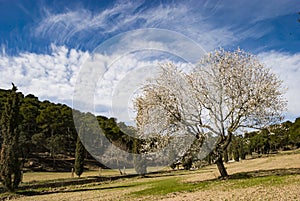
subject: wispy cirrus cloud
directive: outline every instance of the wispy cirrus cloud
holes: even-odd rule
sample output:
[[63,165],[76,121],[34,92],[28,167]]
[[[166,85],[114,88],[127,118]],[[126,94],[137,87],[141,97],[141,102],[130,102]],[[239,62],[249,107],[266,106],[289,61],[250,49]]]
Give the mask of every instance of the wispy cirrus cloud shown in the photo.
[[58,43],[77,43],[78,46],[89,46],[87,49],[95,47],[95,43],[100,44],[103,38],[106,39],[116,34],[135,29],[144,28],[156,28],[169,29],[183,34],[193,39],[201,45],[208,51],[221,46],[231,46],[243,40],[251,38],[255,40],[260,38],[272,32],[274,27],[266,27],[263,21],[275,18],[279,16],[295,13],[295,7],[290,7],[294,0],[289,0],[288,3],[276,0],[270,4],[263,3],[260,1],[231,1],[230,4],[222,0],[204,1],[192,1],[152,4],[150,6],[143,1],[134,1],[116,2],[113,6],[109,7],[104,10],[92,11],[84,8],[80,8],[66,11],[61,13],[53,13],[45,8],[44,17],[33,30],[35,36],[47,38],[49,37]]
[[61,13],[52,13],[45,8],[45,16],[38,24],[38,26],[33,29],[35,36],[47,38],[50,37],[58,43],[66,43],[77,39],[77,43],[85,41],[88,37],[91,44],[96,41],[100,43],[99,38],[107,37],[130,30],[142,28],[156,28],[169,29],[183,34],[191,38],[199,43],[206,49],[210,50],[216,47],[225,45],[237,39],[231,31],[227,28],[213,26],[206,21],[208,13],[215,12],[215,6],[219,5],[217,0],[215,5],[207,6],[201,9],[197,9],[190,4],[177,3],[169,4],[161,4],[151,7],[145,7],[144,2],[133,2],[129,1],[124,3],[116,3],[113,7],[97,12],[92,12],[82,8]]

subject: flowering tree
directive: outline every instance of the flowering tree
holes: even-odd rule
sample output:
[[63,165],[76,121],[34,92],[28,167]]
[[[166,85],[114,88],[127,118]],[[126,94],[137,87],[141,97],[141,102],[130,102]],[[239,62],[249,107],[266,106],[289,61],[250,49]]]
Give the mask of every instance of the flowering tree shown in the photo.
[[207,55],[191,70],[180,70],[173,64],[169,64],[161,65],[161,72],[153,79],[146,83],[141,94],[135,101],[135,105],[137,112],[136,120],[138,131],[143,134],[156,133],[156,134],[173,136],[177,134],[181,135],[186,134],[195,136],[195,139],[200,140],[199,146],[203,146],[203,143],[208,136],[218,137],[212,153],[222,178],[229,176],[224,166],[222,156],[224,151],[232,140],[232,135],[236,134],[240,129],[246,128],[259,129],[282,120],[282,112],[285,110],[286,102],[283,96],[284,90],[282,83],[270,70],[262,65],[256,57],[239,49],[233,52],[228,52],[221,49]]
[[[200,132],[196,131],[194,126],[192,126],[188,119],[192,113],[190,112],[192,104],[191,94],[189,94],[188,90],[184,90],[187,86],[186,79],[181,75],[184,75],[171,64],[167,64],[162,66],[160,75],[156,79],[151,80],[144,86],[142,95],[135,99],[135,107],[137,111],[136,123],[137,125],[137,134],[139,138],[147,139],[141,146],[141,153],[146,153],[146,157],[151,161],[156,160],[162,160],[164,164],[171,164],[180,158],[182,158],[190,148],[191,144],[201,138],[200,137]],[[196,134],[197,139],[195,140],[193,134]],[[187,132],[187,129],[191,129],[191,132]]]

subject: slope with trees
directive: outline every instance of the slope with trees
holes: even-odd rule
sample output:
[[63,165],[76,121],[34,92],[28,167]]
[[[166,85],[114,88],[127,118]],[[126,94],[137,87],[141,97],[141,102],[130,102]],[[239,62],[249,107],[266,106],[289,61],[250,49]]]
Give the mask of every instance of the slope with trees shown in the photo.
[[[73,120],[73,109],[65,105],[52,103],[48,101],[41,101],[35,96],[31,94],[25,96],[19,92],[18,96],[20,104],[20,116],[18,124],[19,130],[19,144],[20,156],[22,164],[29,168],[33,168],[35,170],[52,170],[56,171],[60,170],[71,170],[73,165],[63,168],[65,167],[58,167],[65,164],[61,162],[66,158],[74,158],[77,140],[77,132]],[[122,149],[131,152],[133,143],[132,137],[121,131],[129,128],[123,123],[117,123],[116,119],[89,114],[90,118],[96,118],[103,132],[110,141]],[[0,114],[4,113],[6,100],[10,95],[10,90],[0,90]],[[33,159],[35,165],[29,165],[29,160]],[[0,141],[2,144],[4,136],[1,133]],[[39,163],[47,163],[43,168]],[[86,154],[89,159],[94,159],[88,154]],[[118,125],[122,126],[122,130],[121,130]],[[90,140],[96,140],[94,139],[87,139]]]

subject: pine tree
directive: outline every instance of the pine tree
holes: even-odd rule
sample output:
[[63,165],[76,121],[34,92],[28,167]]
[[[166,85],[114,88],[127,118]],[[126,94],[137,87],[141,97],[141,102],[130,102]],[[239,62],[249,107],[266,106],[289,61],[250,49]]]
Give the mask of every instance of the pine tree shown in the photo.
[[17,92],[17,87],[13,85],[12,89],[7,99],[1,119],[1,134],[3,139],[0,156],[0,177],[3,185],[6,190],[11,192],[15,190],[18,186],[21,181],[21,163],[19,159],[19,149],[20,149],[18,141],[19,141],[19,131],[18,126],[20,121],[19,110],[20,104]]
[[81,141],[79,135],[77,138],[76,148],[75,157],[75,166],[74,164],[75,174],[79,177],[80,177],[84,170],[84,163],[85,149]]

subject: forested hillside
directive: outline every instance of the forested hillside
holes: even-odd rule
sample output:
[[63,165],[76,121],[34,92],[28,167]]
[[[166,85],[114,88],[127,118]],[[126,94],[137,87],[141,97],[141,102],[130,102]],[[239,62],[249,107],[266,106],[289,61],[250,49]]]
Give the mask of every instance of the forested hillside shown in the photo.
[[[19,139],[22,161],[26,163],[27,158],[37,157],[42,155],[51,159],[73,158],[75,154],[77,135],[73,120],[72,109],[66,105],[52,103],[48,101],[39,101],[38,97],[31,94],[25,96],[19,92],[18,94],[21,101],[20,112],[20,123],[19,127],[20,135],[20,139]],[[106,136],[114,143],[122,144],[124,149],[132,149],[132,141],[131,137],[125,135],[119,128],[115,119],[101,116],[96,116],[97,119]],[[9,90],[4,90],[0,89],[0,114],[2,114]],[[123,123],[119,123],[125,130],[127,126]],[[2,143],[2,136],[0,139]]]

